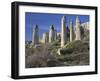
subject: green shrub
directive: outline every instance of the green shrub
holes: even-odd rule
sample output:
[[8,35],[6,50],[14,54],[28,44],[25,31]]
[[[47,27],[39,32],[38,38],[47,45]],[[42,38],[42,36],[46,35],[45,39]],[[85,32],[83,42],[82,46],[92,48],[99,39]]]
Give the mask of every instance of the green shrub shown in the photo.
[[76,41],[70,42],[65,45],[64,48],[63,47],[60,51],[61,54],[68,54],[82,52],[90,50],[89,49],[89,42],[87,42],[78,40]]
[[60,44],[59,40],[57,40],[53,42],[50,44],[54,46],[59,46]]
[[73,52],[73,49],[71,48],[63,48],[65,49],[61,49],[60,52],[62,54],[69,54]]

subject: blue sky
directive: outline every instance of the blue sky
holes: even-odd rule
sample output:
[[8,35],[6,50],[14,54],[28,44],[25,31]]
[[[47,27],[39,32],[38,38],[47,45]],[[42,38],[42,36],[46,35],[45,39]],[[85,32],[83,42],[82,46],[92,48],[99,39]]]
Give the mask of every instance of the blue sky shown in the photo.
[[25,15],[25,40],[27,41],[31,41],[32,39],[33,28],[34,28],[36,24],[38,25],[39,29],[39,36],[42,37],[42,34],[45,32],[49,32],[50,27],[53,23],[55,30],[56,28],[57,32],[60,32],[61,30],[61,22],[62,16],[66,15],[64,16],[66,16],[66,23],[68,26],[69,28],[69,23],[71,18],[72,19],[75,26],[76,16],[79,16],[81,23],[83,23],[89,21],[89,16],[87,15],[82,15],[76,14],[78,15],[65,14],[56,14],[44,13],[40,13],[26,12]]

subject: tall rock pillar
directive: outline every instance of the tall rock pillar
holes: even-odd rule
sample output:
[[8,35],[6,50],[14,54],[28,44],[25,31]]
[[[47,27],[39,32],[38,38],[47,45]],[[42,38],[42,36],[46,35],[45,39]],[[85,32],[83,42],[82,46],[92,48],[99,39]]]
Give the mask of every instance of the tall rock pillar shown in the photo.
[[49,43],[53,42],[54,41],[55,33],[53,24],[50,28],[49,35]]
[[54,30],[55,35],[54,40],[57,40],[57,30]]
[[67,42],[67,37],[66,24],[66,16],[64,16],[62,17],[61,26],[62,24],[61,29],[61,47],[63,47]]
[[49,39],[47,31],[46,33],[43,33],[43,40],[42,38],[43,42],[44,43],[48,43],[48,39]]
[[32,44],[35,45],[39,43],[39,34],[38,33],[39,29],[37,24],[33,30],[33,33]]
[[74,33],[73,26],[73,22],[71,18],[70,23],[70,42],[72,42],[74,38]]
[[76,40],[81,40],[81,29],[80,28],[81,26],[79,17],[77,15],[76,20]]

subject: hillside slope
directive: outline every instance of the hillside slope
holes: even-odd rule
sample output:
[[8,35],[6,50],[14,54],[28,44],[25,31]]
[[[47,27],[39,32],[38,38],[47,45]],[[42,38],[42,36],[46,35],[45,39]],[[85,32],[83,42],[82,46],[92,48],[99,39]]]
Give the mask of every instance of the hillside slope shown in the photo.
[[[85,65],[89,65],[89,42],[87,41],[75,41],[67,43],[64,47],[65,48],[61,48],[60,46],[60,42],[58,41],[56,41],[51,44],[41,44],[36,48],[31,48],[27,47],[26,50],[26,61],[25,59],[26,63],[25,61],[26,64],[26,68],[41,67],[49,67],[64,66],[70,66]],[[59,56],[58,52],[59,50],[60,54]]]
[[72,42],[71,42],[65,45],[65,47],[60,49],[59,52],[60,50],[60,56],[56,58],[61,62],[63,62],[63,65],[71,66],[69,65],[73,66],[71,65],[88,65],[89,63],[89,42],[87,41],[74,41]]

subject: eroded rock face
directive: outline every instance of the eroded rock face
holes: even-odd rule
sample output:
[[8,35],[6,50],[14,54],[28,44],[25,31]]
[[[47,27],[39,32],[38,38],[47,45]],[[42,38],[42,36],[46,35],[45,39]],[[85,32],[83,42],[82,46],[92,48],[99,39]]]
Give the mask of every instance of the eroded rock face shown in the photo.
[[47,33],[43,33],[42,43],[48,43],[49,41],[49,34],[46,32]]
[[76,40],[81,40],[81,28],[80,30],[81,27],[80,20],[78,16],[77,15],[76,22]]
[[32,44],[34,45],[39,43],[39,33],[38,35],[39,31],[38,25],[36,25],[34,29],[33,27],[33,31]]
[[61,26],[62,24],[61,29],[61,47],[63,47],[67,42],[67,36],[66,23],[66,16],[64,16],[62,17]]
[[55,30],[53,24],[50,28],[49,35],[49,43],[53,42],[55,39]]
[[74,39],[74,33],[73,22],[71,18],[70,23],[70,41],[71,43]]

